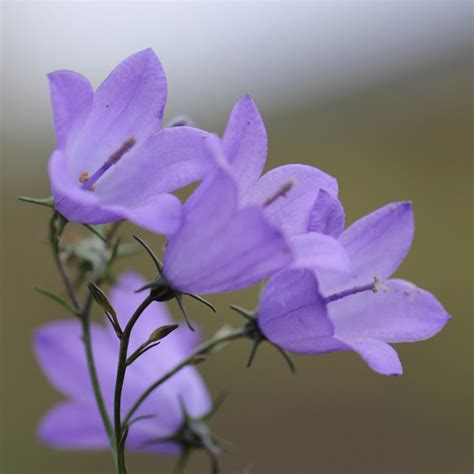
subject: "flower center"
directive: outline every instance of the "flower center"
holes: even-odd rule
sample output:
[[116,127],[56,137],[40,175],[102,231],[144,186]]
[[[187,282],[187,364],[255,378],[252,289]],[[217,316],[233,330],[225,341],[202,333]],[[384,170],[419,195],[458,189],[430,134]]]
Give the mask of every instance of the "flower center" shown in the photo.
[[358,286],[336,293],[325,298],[326,303],[328,303],[350,296],[367,291],[371,291],[375,293],[382,291],[387,293],[388,289],[382,282],[380,276],[373,276],[373,282],[369,284]]
[[115,152],[113,152],[110,156],[98,170],[90,177],[87,171],[82,172],[79,178],[80,183],[82,183],[82,189],[87,190],[93,191],[95,183],[104,175],[107,170],[118,162],[122,157],[126,153],[135,145],[136,139],[132,136],[125,141]]
[[290,179],[277,189],[275,193],[268,197],[263,203],[263,207],[267,207],[269,206],[279,198],[282,197],[286,197],[287,194],[292,188],[296,183],[296,181],[294,178],[290,178]]

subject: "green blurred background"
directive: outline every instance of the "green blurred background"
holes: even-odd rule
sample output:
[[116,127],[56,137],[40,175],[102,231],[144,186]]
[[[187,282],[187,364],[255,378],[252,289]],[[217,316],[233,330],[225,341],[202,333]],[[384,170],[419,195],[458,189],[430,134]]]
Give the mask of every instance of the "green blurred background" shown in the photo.
[[[35,429],[42,415],[60,398],[38,370],[31,349],[31,332],[42,323],[64,316],[55,304],[32,292],[33,285],[61,288],[45,241],[47,211],[16,202],[16,195],[48,196],[46,163],[54,144],[45,74],[57,68],[78,70],[98,83],[113,66],[133,51],[152,45],[164,64],[171,85],[167,118],[183,112],[190,114],[200,127],[221,132],[233,103],[250,90],[264,116],[270,141],[268,168],[291,162],[311,163],[338,178],[348,223],[390,201],[410,199],[415,203],[416,235],[412,251],[397,274],[435,293],[454,318],[440,334],[427,342],[397,346],[406,373],[400,378],[385,378],[370,371],[354,353],[339,353],[316,357],[295,357],[298,373],[292,377],[279,356],[268,347],[262,347],[251,370],[244,367],[250,346],[244,341],[233,344],[199,367],[214,394],[226,388],[231,394],[213,423],[213,430],[233,444],[232,452],[223,457],[223,473],[273,474],[348,473],[472,473],[472,105],[472,2],[330,2],[314,4],[110,3],[2,3],[2,260],[0,473],[5,474],[113,473],[109,453],[74,453],[50,451],[35,439]],[[222,323],[239,324],[240,320],[226,307],[233,303],[252,308],[257,302],[257,289],[209,298],[220,309],[217,318],[198,305],[189,306],[209,337]],[[129,458],[129,473],[164,473],[172,470],[173,460],[134,453]],[[121,262],[152,276],[152,267],[143,255]],[[208,473],[206,457],[196,454],[189,466],[188,473]],[[157,244],[155,237],[139,232]],[[129,237],[132,226],[123,229]]]

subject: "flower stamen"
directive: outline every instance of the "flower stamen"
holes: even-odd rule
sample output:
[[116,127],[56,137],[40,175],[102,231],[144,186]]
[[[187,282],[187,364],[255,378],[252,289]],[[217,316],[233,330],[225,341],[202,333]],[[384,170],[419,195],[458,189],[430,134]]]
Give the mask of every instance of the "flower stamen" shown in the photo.
[[126,153],[135,145],[136,139],[132,136],[125,141],[115,152],[113,152],[110,156],[98,170],[90,177],[87,171],[80,174],[79,181],[83,184],[81,189],[88,190],[93,190],[94,185],[104,174],[109,168],[117,163],[123,156]]
[[381,291],[386,292],[388,291],[388,287],[382,283],[380,276],[377,275],[373,277],[373,282],[369,284],[365,285],[358,286],[336,293],[325,298],[326,303],[328,303],[350,296],[363,292],[367,291],[371,291],[377,293]]

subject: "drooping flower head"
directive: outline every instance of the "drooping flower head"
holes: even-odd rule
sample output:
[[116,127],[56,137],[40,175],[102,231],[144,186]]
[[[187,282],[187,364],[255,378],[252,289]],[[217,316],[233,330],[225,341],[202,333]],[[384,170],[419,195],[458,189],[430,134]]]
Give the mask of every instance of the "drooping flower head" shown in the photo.
[[405,202],[390,204],[361,219],[343,231],[343,211],[339,204],[326,193],[322,192],[317,205],[320,210],[327,209],[311,217],[310,228],[325,229],[338,237],[350,258],[355,273],[351,276],[320,271],[316,274],[306,270],[284,270],[272,278],[263,290],[257,312],[258,326],[268,340],[282,348],[291,352],[308,355],[351,350],[357,352],[374,371],[386,375],[401,375],[402,367],[396,352],[389,344],[403,342],[412,342],[427,339],[439,332],[450,318],[446,311],[432,294],[415,286],[408,281],[390,278],[404,259],[411,245],[414,230],[412,205]]
[[104,223],[125,218],[145,228],[162,233],[174,232],[180,223],[181,205],[178,199],[169,193],[203,177],[211,165],[205,143],[208,134],[201,130],[186,126],[175,127],[159,130],[167,97],[167,86],[165,74],[159,60],[150,48],[131,56],[118,65],[95,92],[86,78],[72,71],[58,71],[48,75],[57,143],[49,164],[50,181],[56,209],[69,220],[89,224]]
[[[201,293],[208,294],[245,288],[258,282],[289,265],[297,266],[303,263],[303,247],[296,248],[292,241],[276,222],[272,222],[266,212],[265,201],[256,203],[245,203],[239,181],[235,177],[233,164],[229,164],[217,138],[213,138],[208,141],[213,148],[215,160],[215,169],[184,205],[182,223],[177,232],[169,237],[165,250],[163,276],[169,287],[182,293]],[[314,233],[316,239],[305,246],[309,257],[304,260],[305,265],[337,271],[347,271],[349,263],[343,248],[334,238]],[[273,193],[266,197],[270,200],[280,198]]]
[[[43,442],[57,449],[80,449],[95,450],[108,448],[108,441],[96,403],[89,378],[81,335],[79,321],[58,321],[47,324],[36,331],[34,345],[40,366],[50,381],[67,399],[57,405],[46,414],[40,424],[38,435]],[[183,430],[185,419],[184,409],[191,418],[198,419],[206,415],[212,406],[207,389],[195,367],[188,366],[161,385],[159,389],[151,394],[135,413],[134,418],[143,417],[138,421],[131,423],[126,445],[127,449],[168,454],[178,453],[182,447],[175,442],[163,442],[164,438],[172,437]],[[155,381],[191,354],[197,342],[197,334],[180,327],[161,342],[159,346],[143,354],[128,367],[122,397],[123,417],[142,393]],[[91,328],[93,351],[101,387],[109,415],[112,416],[115,379],[119,341],[112,327],[93,324]],[[117,285],[111,292],[111,301],[123,328],[142,298],[133,291],[145,282],[134,273],[125,273],[119,280]],[[172,322],[164,303],[155,303],[144,312],[134,328],[130,342],[130,355],[159,327]]]

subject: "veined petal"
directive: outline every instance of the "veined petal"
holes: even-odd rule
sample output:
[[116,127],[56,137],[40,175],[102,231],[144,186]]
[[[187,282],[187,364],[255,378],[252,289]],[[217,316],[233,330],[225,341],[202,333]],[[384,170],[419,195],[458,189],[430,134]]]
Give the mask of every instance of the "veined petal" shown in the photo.
[[[220,220],[221,226],[210,236],[205,228],[201,231],[203,224],[195,228],[195,236],[184,242],[172,262],[165,259],[165,274],[173,287],[184,292],[208,294],[245,288],[262,280],[291,262],[292,256],[285,239],[279,230],[269,224],[259,207],[252,206],[239,211],[225,220]],[[207,237],[201,239],[201,232]]]
[[360,219],[343,232],[339,239],[344,246],[355,268],[357,275],[357,282],[370,280],[374,275],[378,275],[383,279],[390,277],[405,258],[411,246],[414,233],[414,223],[411,202],[399,202],[390,204]]
[[130,207],[138,207],[144,205],[150,197],[158,194],[171,192],[203,178],[209,171],[213,165],[211,153],[207,144],[210,134],[198,129],[184,126],[164,129],[150,137],[142,143],[139,142],[128,152],[98,181],[95,192],[105,205],[118,205]]
[[121,219],[121,216],[114,212],[102,209],[101,203],[96,195],[92,192],[81,189],[78,183],[73,180],[68,171],[68,165],[66,157],[63,152],[59,150],[55,150],[50,159],[48,168],[50,179],[51,189],[55,203],[55,208],[64,216],[71,221],[92,224],[106,223],[114,220]]
[[79,176],[83,171],[93,172],[100,167],[107,158],[122,145],[125,140],[133,136],[139,143],[148,136],[159,129],[167,96],[167,86],[165,74],[161,64],[154,52],[150,49],[146,49],[130,56],[118,65],[98,88],[94,96],[92,108],[87,121],[75,140],[68,149],[72,159],[70,171],[74,177]]
[[267,153],[267,136],[264,124],[256,105],[250,95],[246,95],[235,104],[230,116],[223,138],[223,146],[225,154],[232,165],[235,176],[239,183],[242,194],[255,183],[260,176],[265,164]]
[[402,375],[403,371],[402,366],[396,351],[389,345],[381,341],[373,339],[364,339],[347,339],[341,340],[349,347],[360,355],[360,356],[372,370],[383,375],[392,376]]
[[290,239],[290,246],[294,259],[292,263],[292,268],[299,268],[312,269],[318,275],[320,271],[333,272],[347,276],[351,276],[352,267],[351,263],[344,248],[338,240],[328,235],[320,234],[313,231],[308,233],[295,236]]
[[103,211],[110,211],[128,220],[141,227],[157,233],[166,234],[172,234],[177,230],[181,222],[182,212],[182,204],[176,196],[169,194],[156,194],[148,197],[146,201],[142,202],[138,206],[116,205],[103,206]]
[[317,196],[310,213],[308,225],[308,231],[329,235],[336,238],[340,236],[344,229],[345,214],[342,204],[336,196],[332,195],[324,189],[320,189]]
[[336,337],[344,338],[373,338],[387,343],[410,342],[428,339],[440,331],[450,318],[445,309],[431,293],[416,287],[407,281],[399,280],[390,280],[385,283],[388,291],[370,292],[364,292],[335,301],[328,305],[330,317],[336,328]]
[[293,164],[276,168],[263,175],[242,197],[243,205],[256,204],[263,205],[268,199],[274,196],[287,185],[292,184],[291,188],[265,207],[265,213],[270,222],[281,229],[288,236],[297,235],[307,232],[309,217],[314,203],[320,189],[326,189],[330,194],[337,195],[337,180],[316,168],[307,165]]
[[343,345],[332,339],[334,332],[332,324],[327,316],[325,299],[320,295],[316,278],[313,272],[308,270],[284,270],[270,279],[262,292],[257,313],[259,327],[267,338],[273,343],[288,351],[301,354],[315,354],[344,349]]
[[411,245],[414,233],[414,223],[411,202],[397,202],[383,207],[357,221],[344,231],[338,240],[344,247],[353,265],[355,277],[351,279],[332,274],[318,274],[321,291],[325,295],[355,286],[367,284],[376,276],[384,280],[392,275],[407,255]]
[[[83,404],[69,401],[57,405],[46,414],[43,418],[38,429],[38,435],[41,441],[47,445],[56,449],[79,450],[100,450],[108,448],[108,440],[97,408],[94,403]],[[74,372],[71,366],[71,372]]]
[[80,128],[84,123],[91,109],[94,93],[89,81],[83,76],[77,73],[70,71],[56,71],[48,75],[54,124],[56,134],[57,148],[64,149],[68,141]]

